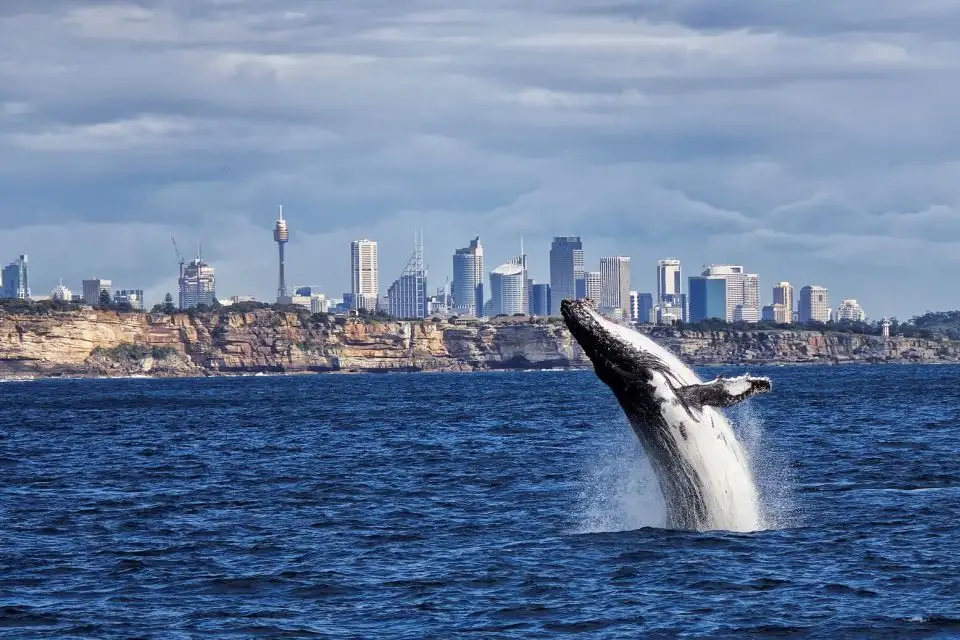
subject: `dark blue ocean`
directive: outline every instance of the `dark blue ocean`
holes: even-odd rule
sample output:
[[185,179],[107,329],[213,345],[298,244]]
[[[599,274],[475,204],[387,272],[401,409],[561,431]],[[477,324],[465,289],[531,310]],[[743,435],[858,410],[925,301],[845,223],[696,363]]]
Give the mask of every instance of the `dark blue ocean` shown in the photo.
[[172,380],[64,380],[0,383],[0,636],[16,638],[533,638],[572,635],[601,638],[750,637],[891,638],[960,637],[960,366],[852,366],[848,367],[770,367],[750,371],[772,376],[775,389],[731,413],[751,451],[772,529],[745,534],[664,531],[662,504],[644,458],[611,393],[589,372],[350,375]]

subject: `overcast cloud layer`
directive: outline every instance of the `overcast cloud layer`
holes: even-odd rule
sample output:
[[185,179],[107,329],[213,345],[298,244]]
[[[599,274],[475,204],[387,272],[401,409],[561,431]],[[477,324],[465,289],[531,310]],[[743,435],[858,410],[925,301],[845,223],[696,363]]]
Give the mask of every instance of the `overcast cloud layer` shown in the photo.
[[77,290],[83,277],[111,277],[116,287],[143,287],[151,303],[175,289],[177,266],[170,235],[191,255],[199,240],[218,271],[218,295],[251,294],[268,301],[276,295],[276,250],[270,231],[281,202],[292,229],[286,272],[294,285],[316,285],[333,297],[348,288],[349,240],[364,237],[379,240],[382,292],[399,273],[411,253],[415,229],[424,229],[431,288],[451,274],[451,252],[479,233],[486,248],[488,269],[518,252],[522,233],[535,279],[548,280],[547,252],[552,235],[580,234],[593,269],[602,255],[631,255],[634,290],[652,290],[656,259],[676,255],[692,276],[702,264],[734,262],[760,273],[764,304],[776,280],[829,286],[833,303],[857,297],[872,318],[960,307],[956,278],[960,262],[960,75],[960,5],[946,0],[646,0],[632,3],[595,0],[462,1],[456,10],[439,1],[177,0],[124,4],[50,0],[3,0],[0,11],[0,261],[29,253],[34,294],[44,294],[59,280]]

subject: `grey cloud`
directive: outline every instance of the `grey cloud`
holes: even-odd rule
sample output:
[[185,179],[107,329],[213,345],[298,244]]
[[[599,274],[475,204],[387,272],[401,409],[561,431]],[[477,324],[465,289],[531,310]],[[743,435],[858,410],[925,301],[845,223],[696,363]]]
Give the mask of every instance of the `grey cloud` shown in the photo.
[[[449,252],[480,232],[493,260],[509,258],[524,233],[536,277],[546,278],[546,251],[552,233],[581,233],[591,260],[613,251],[634,256],[636,288],[650,288],[647,265],[669,253],[691,263],[742,261],[772,280],[806,278],[870,293],[864,303],[904,315],[943,288],[942,269],[959,239],[955,214],[960,203],[955,153],[960,13],[951,3],[848,0],[832,3],[693,0],[647,0],[627,5],[589,0],[506,2],[453,6],[438,1],[374,2],[141,1],[134,4],[10,0],[0,10],[0,249],[36,254],[34,281],[55,285],[58,270],[82,273],[135,258],[130,275],[158,291],[170,287],[170,265],[161,263],[171,234],[205,238],[229,292],[273,295],[273,249],[268,232],[277,203],[286,204],[295,234],[289,253],[292,272],[335,293],[346,286],[346,247],[350,237],[380,234],[385,284],[406,260],[413,228],[425,227],[435,282],[449,272]],[[71,238],[130,232],[154,247],[134,258],[108,244],[77,255],[78,266],[54,267],[40,240],[53,229]],[[854,266],[877,265],[884,253],[899,266],[885,276],[925,283],[893,301]],[[936,260],[921,264],[908,256],[929,253]]]

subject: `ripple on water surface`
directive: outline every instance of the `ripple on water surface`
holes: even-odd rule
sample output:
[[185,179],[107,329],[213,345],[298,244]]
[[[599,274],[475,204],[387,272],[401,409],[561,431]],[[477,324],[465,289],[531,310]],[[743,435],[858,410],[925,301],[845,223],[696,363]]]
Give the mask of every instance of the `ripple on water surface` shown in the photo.
[[769,529],[751,533],[691,532],[662,530],[663,506],[652,473],[610,392],[589,372],[283,377],[228,379],[9,382],[0,387],[0,625],[0,637],[467,637],[476,634],[521,638],[579,634],[591,637],[960,637],[960,466],[960,367],[852,367],[779,367],[771,370],[775,392],[730,412],[756,468]]

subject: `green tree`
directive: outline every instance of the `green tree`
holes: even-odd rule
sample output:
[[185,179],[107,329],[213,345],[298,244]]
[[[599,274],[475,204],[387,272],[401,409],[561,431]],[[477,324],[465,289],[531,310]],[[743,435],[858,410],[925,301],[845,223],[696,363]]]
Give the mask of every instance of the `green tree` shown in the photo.
[[100,292],[97,306],[102,309],[107,309],[111,308],[112,304],[110,293],[108,290],[104,289],[100,291]]
[[162,310],[164,313],[171,314],[175,311],[175,307],[173,303],[173,299],[171,293],[167,292],[165,296],[163,305]]

